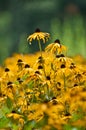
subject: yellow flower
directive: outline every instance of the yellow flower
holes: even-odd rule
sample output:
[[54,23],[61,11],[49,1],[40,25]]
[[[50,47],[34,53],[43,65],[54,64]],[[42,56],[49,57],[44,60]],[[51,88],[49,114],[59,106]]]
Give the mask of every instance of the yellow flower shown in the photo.
[[10,118],[12,117],[14,120],[19,119],[23,116],[21,115],[20,115],[14,112],[8,114],[6,115],[9,119]]
[[48,40],[50,36],[50,34],[45,32],[41,32],[40,29],[37,28],[35,32],[36,33],[31,34],[27,39],[27,41],[29,41],[31,45],[32,40],[38,39],[36,40],[40,41],[38,40],[43,40],[44,44],[47,40],[48,42]]
[[45,49],[46,52],[50,52],[56,55],[57,54],[61,54],[62,52],[67,50],[65,46],[61,45],[59,40],[57,38],[54,43],[49,44]]

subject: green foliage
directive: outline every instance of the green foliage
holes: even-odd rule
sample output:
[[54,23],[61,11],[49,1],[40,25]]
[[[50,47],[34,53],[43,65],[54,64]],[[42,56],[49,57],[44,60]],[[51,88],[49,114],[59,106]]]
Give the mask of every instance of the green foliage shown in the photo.
[[63,129],[64,130],[85,130],[85,128],[81,127],[76,127],[69,125],[71,124],[66,124]]
[[[9,120],[6,116],[6,114],[10,112],[10,110],[5,103],[0,110],[0,129],[3,128],[8,128],[9,126]],[[10,105],[10,104],[9,103],[9,105]]]
[[3,128],[5,128],[9,126],[9,119],[5,117],[1,117],[3,118],[0,118],[0,129]]
[[24,126],[24,130],[32,130],[32,128],[34,128],[36,122],[33,120],[31,121],[26,122],[26,124]]
[[13,110],[12,109],[13,104],[10,98],[8,96],[6,101],[7,105],[7,106],[9,110]]
[[73,16],[67,17],[65,18],[63,23],[61,23],[61,21],[57,19],[52,20],[51,25],[51,33],[56,35],[53,35],[53,40],[57,39],[57,38],[61,40],[61,42],[67,46],[68,46],[68,54],[74,56],[72,55],[78,54],[82,54],[80,55],[86,56],[85,53],[86,53],[86,49],[85,45],[86,37],[85,39],[86,32],[84,28],[85,28],[85,25],[83,17],[80,15],[79,15],[72,17]]

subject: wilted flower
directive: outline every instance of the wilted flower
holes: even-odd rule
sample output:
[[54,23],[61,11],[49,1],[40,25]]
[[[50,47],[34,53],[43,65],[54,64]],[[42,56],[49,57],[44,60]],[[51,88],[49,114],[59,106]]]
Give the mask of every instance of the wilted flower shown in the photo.
[[54,43],[49,44],[45,49],[46,52],[50,52],[56,55],[56,54],[60,54],[64,51],[66,51],[66,48],[63,44],[62,46],[59,39],[56,39],[54,42]]

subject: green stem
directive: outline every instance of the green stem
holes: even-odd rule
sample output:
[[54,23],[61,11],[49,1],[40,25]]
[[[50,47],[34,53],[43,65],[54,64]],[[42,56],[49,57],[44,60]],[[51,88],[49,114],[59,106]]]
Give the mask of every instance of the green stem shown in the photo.
[[39,39],[38,41],[39,47],[41,55],[42,58],[42,49],[41,44]]
[[[42,49],[41,44],[39,39],[38,42],[41,55],[41,58],[43,58],[42,55]],[[46,77],[45,69],[43,61],[42,63],[43,69],[45,77]]]

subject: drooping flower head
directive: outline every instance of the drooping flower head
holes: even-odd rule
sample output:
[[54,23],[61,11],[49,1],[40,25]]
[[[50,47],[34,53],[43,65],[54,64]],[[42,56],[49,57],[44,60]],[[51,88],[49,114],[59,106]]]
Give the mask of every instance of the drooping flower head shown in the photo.
[[54,43],[49,44],[45,49],[46,52],[50,52],[56,55],[56,54],[60,54],[64,51],[66,51],[66,47],[65,46],[61,44],[59,39],[56,39],[54,42]]
[[47,42],[50,36],[50,34],[45,32],[41,32],[39,28],[37,28],[34,33],[29,36],[28,35],[27,42],[28,40],[31,45],[32,40],[39,40],[37,41],[42,40],[45,44],[46,40]]

